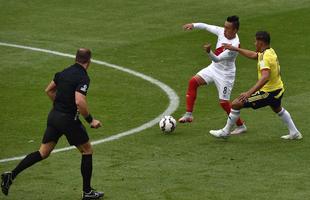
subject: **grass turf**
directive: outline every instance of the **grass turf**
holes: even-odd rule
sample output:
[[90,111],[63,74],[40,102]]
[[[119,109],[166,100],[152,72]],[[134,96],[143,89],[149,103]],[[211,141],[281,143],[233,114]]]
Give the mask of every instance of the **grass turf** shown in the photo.
[[[174,88],[181,98],[181,104],[174,116],[179,117],[184,111],[184,99],[188,78],[210,62],[201,49],[204,42],[209,41],[215,45],[216,37],[203,31],[185,32],[181,31],[181,25],[188,22],[202,21],[221,26],[227,15],[238,14],[241,20],[240,38],[243,47],[253,49],[253,34],[260,29],[265,29],[271,32],[272,44],[279,56],[283,79],[287,88],[283,101],[284,107],[290,111],[298,127],[305,136],[304,141],[292,142],[280,141],[279,136],[286,133],[286,129],[279,119],[267,108],[256,111],[246,110],[242,112],[242,117],[246,120],[249,132],[241,137],[233,137],[228,140],[216,140],[207,134],[208,129],[222,127],[226,119],[226,115],[218,106],[217,93],[214,86],[200,89],[195,114],[195,123],[188,125],[178,125],[176,132],[171,135],[162,135],[157,127],[150,128],[136,135],[94,147],[94,172],[93,183],[94,187],[106,190],[107,199],[185,199],[224,199],[309,199],[309,139],[307,138],[310,94],[306,87],[310,82],[307,71],[309,46],[309,21],[310,1],[237,1],[205,2],[196,0],[164,1],[126,1],[122,0],[90,1],[30,1],[1,1],[0,6],[1,31],[0,41],[27,45],[71,53],[81,46],[90,47],[94,53],[94,58],[125,66],[152,76],[166,83]],[[46,115],[52,105],[42,91],[55,72],[70,64],[70,59],[23,50],[5,47],[0,47],[1,55],[0,73],[2,94],[0,100],[2,105],[0,115],[0,159],[23,154],[36,150],[40,142],[45,125]],[[93,140],[112,135],[137,126],[153,118],[163,111],[169,103],[166,96],[156,87],[142,80],[117,71],[93,64],[89,72],[92,79],[91,87],[88,97],[92,113],[104,122],[105,126],[102,130],[88,130]],[[12,187],[10,196],[5,199],[79,199],[81,187],[81,178],[79,172],[80,155],[75,150],[57,154],[29,169],[19,176]],[[239,57],[237,62],[238,72],[232,97],[235,97],[256,82],[256,62]],[[18,162],[0,163],[0,172],[13,168]],[[57,147],[67,146],[64,137]],[[6,198],[0,194],[0,199]]]

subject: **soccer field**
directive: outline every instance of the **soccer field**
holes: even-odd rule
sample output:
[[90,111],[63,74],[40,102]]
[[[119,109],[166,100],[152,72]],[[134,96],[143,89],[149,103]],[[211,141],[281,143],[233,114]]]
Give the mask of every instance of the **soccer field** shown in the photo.
[[[209,64],[210,60],[201,47],[210,41],[215,49],[216,37],[208,32],[196,30],[187,33],[181,29],[183,24],[193,22],[203,22],[222,26],[228,15],[239,15],[241,24],[239,34],[242,47],[254,49],[254,35],[257,30],[268,30],[271,34],[272,46],[278,54],[286,90],[282,103],[291,114],[304,139],[300,141],[283,141],[279,137],[287,133],[287,129],[279,118],[268,108],[257,110],[242,110],[242,117],[246,122],[249,131],[241,136],[235,136],[225,140],[218,140],[209,135],[209,130],[224,127],[227,116],[218,104],[218,96],[214,85],[200,88],[194,113],[195,121],[190,124],[178,124],[175,132],[170,135],[162,134],[157,125],[132,135],[94,146],[94,166],[92,184],[97,190],[104,190],[108,200],[204,200],[308,200],[310,195],[310,140],[308,135],[310,110],[309,72],[310,32],[310,0],[291,1],[287,0],[245,1],[230,0],[214,1],[190,0],[127,1],[123,0],[47,1],[32,1],[0,0],[0,42],[29,46],[72,54],[80,47],[87,47],[92,50],[94,59],[111,63],[139,72],[165,83],[175,91],[180,98],[180,105],[172,115],[177,119],[185,112],[185,95],[189,78],[201,69]],[[0,85],[1,91],[0,104],[0,160],[30,153],[39,147],[46,124],[46,118],[52,104],[43,91],[56,72],[71,64],[74,59],[40,52],[0,45]],[[169,98],[159,87],[133,75],[101,65],[93,63],[88,73],[91,79],[88,101],[93,116],[103,121],[103,128],[97,130],[87,129],[92,142],[132,129],[150,121],[165,111],[169,104]],[[0,193],[0,199],[17,200],[26,199],[62,200],[81,199],[82,179],[80,175],[80,154],[77,149],[53,154],[47,159],[20,174],[12,186],[8,198]],[[257,78],[256,62],[238,56],[237,61],[237,75],[232,97],[236,97],[254,84]],[[19,161],[0,162],[0,172],[11,170]],[[68,147],[67,140],[63,136],[56,148]]]

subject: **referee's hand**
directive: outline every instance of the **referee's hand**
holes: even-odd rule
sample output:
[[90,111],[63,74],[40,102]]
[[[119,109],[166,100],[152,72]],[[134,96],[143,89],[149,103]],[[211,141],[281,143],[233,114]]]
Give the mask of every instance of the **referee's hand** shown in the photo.
[[90,125],[91,125],[91,128],[95,128],[96,129],[102,126],[101,122],[99,120],[93,119],[93,120]]

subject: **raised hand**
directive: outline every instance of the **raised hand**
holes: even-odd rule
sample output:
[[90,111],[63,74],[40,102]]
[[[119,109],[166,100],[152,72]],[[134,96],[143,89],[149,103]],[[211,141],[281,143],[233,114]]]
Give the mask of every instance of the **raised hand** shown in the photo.
[[206,52],[209,53],[210,53],[211,49],[211,44],[207,43],[203,46],[203,47]]
[[183,29],[186,30],[192,30],[194,27],[195,26],[191,23],[183,25]]

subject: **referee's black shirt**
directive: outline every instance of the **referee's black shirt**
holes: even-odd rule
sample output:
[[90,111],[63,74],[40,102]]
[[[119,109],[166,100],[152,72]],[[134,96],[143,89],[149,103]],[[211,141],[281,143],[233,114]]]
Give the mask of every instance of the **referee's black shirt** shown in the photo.
[[80,94],[86,95],[89,87],[90,81],[89,77],[85,68],[76,62],[75,64],[65,69],[61,72],[56,73],[53,79],[57,87],[56,95],[54,103],[54,110],[60,111],[61,112],[70,114],[75,115],[77,111],[77,107],[75,101],[75,93],[76,91],[82,93]]

